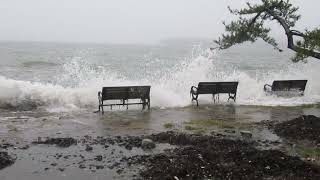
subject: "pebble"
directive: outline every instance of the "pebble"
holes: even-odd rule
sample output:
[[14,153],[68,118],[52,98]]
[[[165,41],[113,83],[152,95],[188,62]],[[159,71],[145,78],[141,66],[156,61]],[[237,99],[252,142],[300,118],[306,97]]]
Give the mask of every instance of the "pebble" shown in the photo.
[[156,145],[155,144],[151,139],[143,139],[141,145],[143,149],[151,149],[155,148]]
[[252,133],[249,131],[240,131],[241,136],[245,138],[249,138],[247,139],[252,138]]
[[52,163],[51,166],[57,166],[57,163]]
[[91,146],[87,145],[86,144],[86,149],[84,150],[88,151],[92,151],[93,149]]
[[95,157],[95,160],[98,161],[102,161],[103,157],[100,155],[99,155]]
[[59,168],[57,169],[62,172],[66,169],[63,168]]

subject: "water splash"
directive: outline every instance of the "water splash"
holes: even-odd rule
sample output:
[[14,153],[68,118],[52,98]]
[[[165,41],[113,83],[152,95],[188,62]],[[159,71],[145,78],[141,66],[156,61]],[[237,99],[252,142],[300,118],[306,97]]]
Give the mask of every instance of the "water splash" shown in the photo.
[[[78,110],[82,108],[94,109],[97,105],[97,92],[104,86],[152,85],[151,96],[152,107],[162,108],[187,106],[191,104],[189,93],[191,87],[201,81],[239,81],[237,104],[244,105],[253,105],[290,106],[294,105],[318,103],[320,100],[320,79],[318,75],[319,63],[311,60],[306,64],[288,64],[287,70],[273,71],[266,72],[262,71],[258,72],[254,75],[247,73],[227,64],[219,59],[219,54],[208,50],[202,50],[199,48],[194,50],[193,57],[184,59],[174,66],[167,69],[157,71],[153,74],[148,72],[148,68],[141,69],[136,73],[143,73],[147,74],[144,79],[139,78],[135,79],[131,77],[125,76],[106,65],[102,66],[89,63],[80,57],[76,57],[71,61],[63,65],[64,72],[56,76],[54,83],[47,83],[33,82],[9,79],[0,75],[0,107],[10,106],[14,107],[27,102],[52,111],[63,111]],[[283,98],[265,95],[262,89],[265,83],[271,83],[276,79],[309,79],[305,93],[305,97]],[[201,104],[213,103],[210,95],[200,97]],[[157,64],[158,59],[149,59],[145,66],[152,66]],[[221,99],[222,103],[226,103],[223,97]]]

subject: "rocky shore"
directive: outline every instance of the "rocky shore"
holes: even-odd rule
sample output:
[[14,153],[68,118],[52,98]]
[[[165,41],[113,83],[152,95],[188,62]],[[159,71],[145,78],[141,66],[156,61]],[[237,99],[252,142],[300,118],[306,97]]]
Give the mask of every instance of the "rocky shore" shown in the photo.
[[[33,173],[59,172],[64,173],[76,169],[93,173],[114,173],[113,179],[238,179],[320,179],[320,171],[319,160],[312,161],[295,154],[291,154],[283,148],[273,148],[269,142],[254,139],[249,131],[243,131],[250,135],[245,137],[228,136],[228,134],[235,134],[235,130],[225,130],[226,134],[212,133],[199,133],[185,132],[178,130],[172,130],[158,133],[133,136],[92,136],[88,135],[71,137],[39,137],[27,144],[9,143],[3,140],[0,146],[0,172],[21,161],[34,161],[41,162],[40,168]],[[320,118],[313,116],[301,116],[292,120],[281,122],[264,122],[259,125],[266,126],[273,131],[291,145],[301,140],[308,141],[317,149],[317,144],[319,144]]]

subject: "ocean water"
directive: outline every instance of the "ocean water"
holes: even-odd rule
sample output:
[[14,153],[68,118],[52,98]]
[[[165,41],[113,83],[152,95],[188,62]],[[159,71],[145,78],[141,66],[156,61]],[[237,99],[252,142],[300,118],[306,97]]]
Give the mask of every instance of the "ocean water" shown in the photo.
[[[294,53],[287,51],[280,53],[261,42],[253,44],[246,44],[223,51],[209,51],[210,40],[180,39],[162,41],[154,44],[130,44],[126,45],[112,44],[81,44],[26,42],[0,42],[0,109],[20,109],[17,107],[33,107],[55,112],[65,111],[97,110],[97,93],[104,86],[151,85],[151,107],[156,108],[184,107],[192,105],[189,93],[191,87],[201,81],[239,81],[236,105],[281,106],[295,106],[305,104],[315,104],[320,102],[320,61],[315,59],[308,59],[308,63],[292,63],[290,59]],[[308,83],[303,97],[284,98],[267,95],[263,92],[263,84],[282,79],[307,79]],[[200,104],[213,104],[211,96],[200,96]],[[234,104],[220,96],[220,104]]]

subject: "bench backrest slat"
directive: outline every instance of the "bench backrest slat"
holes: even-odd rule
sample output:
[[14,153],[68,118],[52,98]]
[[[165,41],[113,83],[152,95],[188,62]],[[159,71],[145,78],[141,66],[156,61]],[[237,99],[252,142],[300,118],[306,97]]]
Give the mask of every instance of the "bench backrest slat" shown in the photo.
[[103,87],[102,92],[102,100],[109,100],[128,99],[145,99],[149,98],[150,92],[150,86],[122,86],[118,87]]
[[128,98],[131,99],[137,99],[142,98],[140,99],[145,99],[149,98],[150,92],[150,88],[152,87],[148,86],[136,86],[132,87],[129,87],[128,94]]
[[200,82],[198,85],[198,94],[208,94],[225,93],[236,93],[237,91],[238,82]]
[[219,89],[220,93],[236,93],[237,91],[238,82],[221,82],[219,85],[220,88]]
[[272,85],[272,91],[304,91],[307,83],[307,80],[284,80],[282,81],[274,81]]
[[198,94],[213,94],[211,93],[216,92],[218,91],[217,87],[218,89],[217,83],[211,82],[200,82],[198,85]]

